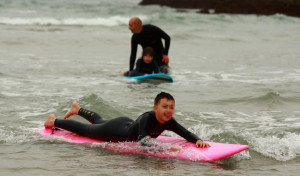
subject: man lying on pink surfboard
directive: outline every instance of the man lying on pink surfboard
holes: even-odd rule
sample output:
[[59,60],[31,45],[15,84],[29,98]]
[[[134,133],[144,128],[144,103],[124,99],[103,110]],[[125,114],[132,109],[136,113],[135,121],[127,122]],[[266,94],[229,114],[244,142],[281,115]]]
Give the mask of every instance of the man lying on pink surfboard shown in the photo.
[[[173,117],[175,106],[175,100],[169,93],[161,92],[156,97],[154,101],[153,111],[146,112],[137,118],[135,121],[127,117],[120,117],[107,120],[103,119],[100,115],[95,112],[84,109],[79,106],[77,102],[73,102],[70,111],[65,115],[64,119],[57,119],[54,114],[50,115],[44,124],[45,128],[51,128],[56,127],[67,130],[82,136],[104,141],[118,142],[133,141],[139,141],[141,145],[147,146],[152,145],[146,141],[150,138],[156,138],[165,130],[169,130],[174,132],[190,142],[195,143],[196,147],[203,148],[210,147],[210,145],[202,140],[197,136],[189,131],[177,122]],[[87,120],[92,124],[87,124],[68,119],[71,115],[79,115]],[[179,148],[171,147],[170,150],[179,150]]]

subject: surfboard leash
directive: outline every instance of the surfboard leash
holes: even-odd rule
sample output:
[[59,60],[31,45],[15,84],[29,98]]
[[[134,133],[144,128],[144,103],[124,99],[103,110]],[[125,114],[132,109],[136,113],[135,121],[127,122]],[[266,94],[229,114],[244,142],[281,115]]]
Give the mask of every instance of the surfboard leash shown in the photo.
[[56,127],[53,127],[52,130],[51,135],[55,134],[54,133],[54,131],[64,131]]

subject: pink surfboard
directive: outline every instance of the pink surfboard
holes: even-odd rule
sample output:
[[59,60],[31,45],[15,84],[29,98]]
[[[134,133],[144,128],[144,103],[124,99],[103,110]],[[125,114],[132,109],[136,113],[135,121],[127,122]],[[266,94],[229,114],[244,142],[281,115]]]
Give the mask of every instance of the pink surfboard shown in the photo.
[[116,143],[97,140],[84,137],[78,135],[74,133],[64,130],[54,130],[52,134],[52,129],[42,129],[38,132],[42,135],[49,136],[57,136],[61,139],[70,143],[89,144],[94,145],[111,150],[118,152],[125,153],[133,153],[153,156],[166,158],[166,157],[182,159],[196,161],[214,161],[222,159],[228,157],[245,150],[249,148],[249,145],[231,144],[223,143],[207,142],[212,147],[206,148],[197,148],[194,143],[188,142],[185,139],[181,138],[162,136],[158,136],[160,137],[156,138],[164,143],[169,143],[173,145],[179,145],[182,149],[178,151],[174,152],[169,151],[169,150],[158,152],[145,151],[137,142],[118,142]]

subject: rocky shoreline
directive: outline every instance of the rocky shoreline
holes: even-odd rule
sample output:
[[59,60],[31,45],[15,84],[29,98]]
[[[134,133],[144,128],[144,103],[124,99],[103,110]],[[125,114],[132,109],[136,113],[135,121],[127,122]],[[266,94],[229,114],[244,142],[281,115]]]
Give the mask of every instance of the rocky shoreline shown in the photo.
[[199,9],[199,13],[218,13],[239,14],[252,14],[265,15],[282,14],[296,17],[300,17],[300,0],[142,0],[138,5],[158,5],[181,9]]

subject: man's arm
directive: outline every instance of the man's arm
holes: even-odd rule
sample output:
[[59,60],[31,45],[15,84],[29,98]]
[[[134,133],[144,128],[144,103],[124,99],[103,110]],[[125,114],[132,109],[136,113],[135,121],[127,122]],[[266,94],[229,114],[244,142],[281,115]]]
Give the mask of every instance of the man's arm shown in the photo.
[[168,130],[172,131],[179,135],[187,140],[187,141],[192,142],[196,144],[196,147],[209,147],[210,145],[202,141],[198,136],[193,133],[192,133],[185,128],[181,125],[173,118],[169,121],[170,124],[168,126]]
[[170,44],[171,39],[169,35],[161,29],[155,26],[153,26],[153,28],[159,36],[163,39],[164,39],[165,43],[164,44],[163,56],[162,61],[166,63],[167,64],[169,63],[169,59],[168,55]]
[[139,141],[141,145],[146,146],[147,146],[147,138],[146,138],[148,135],[147,131],[148,125],[147,127],[148,121],[147,121],[149,118],[149,114],[150,113],[146,112],[145,113],[141,115],[138,119],[139,119],[139,127],[138,131],[139,129],[138,141]]
[[163,54],[166,55],[168,55],[168,53],[170,45],[171,38],[170,37],[168,34],[158,27],[157,26],[153,26],[153,28],[159,36],[163,39],[164,39],[165,42]]
[[131,49],[130,60],[129,71],[132,71],[134,68],[135,61],[136,59],[137,47],[138,45],[135,41],[134,36],[132,36],[131,41]]

